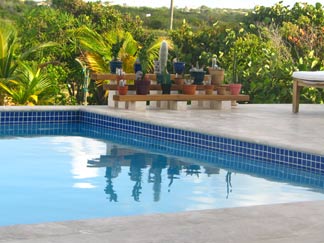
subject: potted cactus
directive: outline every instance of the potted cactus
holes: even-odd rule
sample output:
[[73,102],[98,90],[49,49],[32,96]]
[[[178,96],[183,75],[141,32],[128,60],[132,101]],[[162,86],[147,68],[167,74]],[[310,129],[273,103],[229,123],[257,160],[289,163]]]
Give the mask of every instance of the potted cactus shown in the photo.
[[211,80],[208,80],[204,81],[205,94],[211,95],[212,93],[213,95],[214,87],[214,86],[211,82]]
[[174,45],[174,49],[176,56],[176,58],[174,58],[173,63],[174,73],[178,75],[183,76],[183,75],[185,71],[185,62],[181,61],[181,58],[182,46]]
[[145,95],[149,94],[150,90],[151,81],[146,74],[150,67],[150,58],[148,52],[150,46],[143,46],[143,47],[139,49],[137,56],[138,60],[137,61],[138,64],[140,64],[140,69],[138,65],[138,68],[135,74],[135,82],[136,94],[141,95]]
[[128,86],[126,84],[125,76],[125,72],[122,71],[122,69],[117,69],[116,72],[117,76],[116,78],[118,86],[117,85],[117,90],[119,95],[126,95],[128,91]]
[[168,52],[168,45],[166,41],[162,41],[159,52],[159,62],[160,68],[159,72],[156,73],[158,82],[161,86],[162,90],[162,94],[170,94],[171,90],[171,80],[170,75],[167,70]]
[[189,78],[190,79],[185,79],[184,84],[182,87],[183,94],[194,95],[195,95],[197,85],[194,84],[194,80],[193,80]]
[[193,65],[192,68],[190,70],[190,74],[194,81],[194,84],[199,84],[197,85],[203,84],[203,83],[205,72],[203,68],[205,67],[201,67],[200,69],[198,62],[197,61],[195,68]]
[[211,83],[217,86],[220,86],[224,80],[224,78],[225,70],[218,66],[217,61],[216,55],[215,57],[214,55],[212,59],[212,63],[211,67],[208,67],[208,71],[211,76]]
[[123,79],[119,81],[118,86],[118,94],[121,95],[126,95],[128,92],[128,86],[126,84],[126,80]]
[[237,57],[236,48],[234,49],[233,62],[233,66],[232,79],[232,83],[229,85],[230,91],[232,95],[236,95],[240,94],[241,89],[243,84],[239,83],[238,75],[237,64]]

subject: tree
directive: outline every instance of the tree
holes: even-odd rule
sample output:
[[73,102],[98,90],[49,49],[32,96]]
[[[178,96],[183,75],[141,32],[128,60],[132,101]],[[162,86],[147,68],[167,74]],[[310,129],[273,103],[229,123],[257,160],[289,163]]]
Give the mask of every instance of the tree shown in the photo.
[[[17,50],[19,46],[17,32],[13,26],[7,21],[1,21],[0,34],[0,86],[8,95],[13,96],[12,98],[19,103],[27,100],[23,97],[29,97],[28,101],[31,96],[29,95],[30,91],[26,87],[27,79],[31,79],[32,76],[38,76],[41,74],[30,75],[31,70],[24,61],[32,54],[45,48],[55,46],[55,43],[50,42],[41,44],[37,46],[32,47],[17,55]],[[0,102],[3,102],[4,94],[2,91],[0,94],[1,100]],[[20,86],[25,88],[11,89],[12,86]],[[37,95],[37,100],[41,92],[36,91],[33,95]],[[36,78],[33,82],[37,82]],[[35,98],[36,100],[36,96],[32,96]]]

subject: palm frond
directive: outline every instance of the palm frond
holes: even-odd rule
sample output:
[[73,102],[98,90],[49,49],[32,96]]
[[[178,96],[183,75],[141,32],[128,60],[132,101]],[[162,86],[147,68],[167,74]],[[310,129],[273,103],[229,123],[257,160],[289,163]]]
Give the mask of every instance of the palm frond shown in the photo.
[[84,58],[86,62],[88,68],[92,71],[98,73],[109,72],[110,70],[109,66],[107,64],[103,58],[99,54],[87,52],[86,54],[85,52]]
[[111,59],[111,46],[109,42],[103,37],[105,35],[101,35],[95,31],[88,28],[89,27],[83,26],[76,30],[74,34],[75,34],[76,38],[79,42],[82,48],[88,51],[92,52],[97,53],[109,59]]
[[0,21],[1,28],[0,29],[0,77],[3,78],[10,78],[12,75],[14,71],[16,66],[14,62],[13,61],[14,52],[16,48],[17,37],[17,33],[13,27],[5,21]]
[[32,54],[38,51],[40,51],[46,48],[49,48],[58,46],[58,43],[54,42],[46,42],[48,43],[43,43],[38,45],[34,47],[29,48],[29,49],[22,53],[21,52],[20,58],[21,60],[25,60],[27,58]]

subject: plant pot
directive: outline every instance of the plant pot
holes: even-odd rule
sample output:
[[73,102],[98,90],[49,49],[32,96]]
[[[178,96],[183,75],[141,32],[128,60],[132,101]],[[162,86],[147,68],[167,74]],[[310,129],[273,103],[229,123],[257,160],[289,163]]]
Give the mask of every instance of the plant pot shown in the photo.
[[116,74],[116,68],[117,68],[121,69],[122,67],[122,62],[117,60],[115,61],[110,61],[110,70],[112,74]]
[[171,92],[171,83],[167,83],[165,84],[161,84],[162,94],[170,94]]
[[194,84],[199,85],[201,85],[203,83],[204,79],[205,71],[191,71],[190,74],[191,76],[194,80]]
[[209,67],[208,70],[208,71],[211,76],[211,83],[217,86],[219,86],[223,83],[224,79],[224,77],[225,71],[222,69],[214,69]]
[[128,86],[118,86],[118,94],[121,95],[126,95],[128,92]]
[[174,72],[177,74],[183,74],[185,69],[185,62],[174,62],[173,64],[174,68]]
[[140,63],[135,63],[134,66],[134,73],[136,73],[138,71],[142,71],[142,68]]
[[214,90],[214,85],[205,85],[205,94],[210,95],[212,95]]
[[149,94],[150,90],[150,85],[151,81],[149,80],[145,80],[145,79],[143,80],[136,80],[135,83],[136,90],[136,94],[141,95],[145,95]]
[[195,85],[183,85],[183,94],[194,95],[195,95],[196,89],[197,86]]
[[171,84],[171,75],[168,73],[164,74],[158,73],[156,74],[157,82],[158,84],[162,84],[163,83],[167,84]]
[[242,84],[230,84],[229,86],[231,94],[232,95],[239,95],[241,90]]
[[218,88],[217,86],[217,94],[221,95],[225,95],[226,93],[226,87],[219,86]]
[[180,77],[174,79],[174,83],[177,85],[183,85],[184,83],[184,79]]

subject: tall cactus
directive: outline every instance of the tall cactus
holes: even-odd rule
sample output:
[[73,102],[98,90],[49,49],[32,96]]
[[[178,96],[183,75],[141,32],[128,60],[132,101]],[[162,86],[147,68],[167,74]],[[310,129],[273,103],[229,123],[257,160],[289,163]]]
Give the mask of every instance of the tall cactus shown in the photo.
[[165,72],[167,72],[167,68],[168,52],[168,45],[166,41],[164,41],[166,40],[162,41],[159,52],[159,56],[160,68],[162,69],[160,69],[162,73]]

